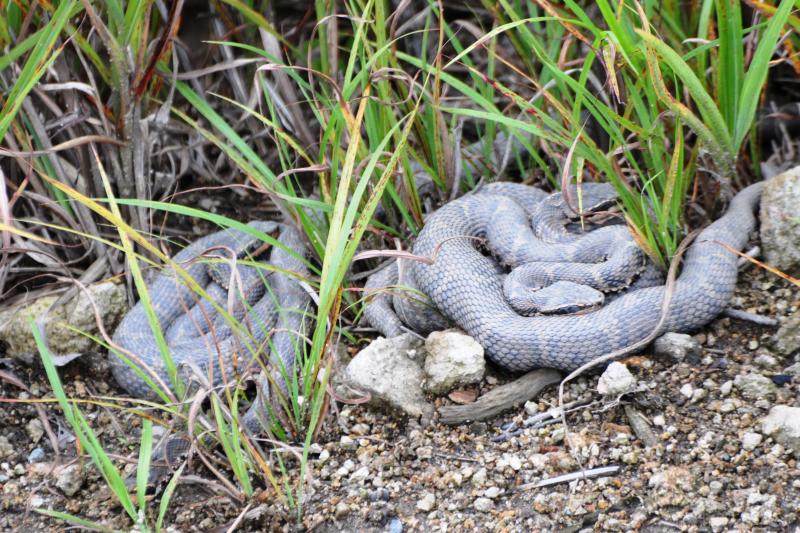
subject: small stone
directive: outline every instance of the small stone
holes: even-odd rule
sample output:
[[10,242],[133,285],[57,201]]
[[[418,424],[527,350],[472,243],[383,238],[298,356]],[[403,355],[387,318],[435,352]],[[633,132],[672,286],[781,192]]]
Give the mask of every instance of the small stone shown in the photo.
[[370,476],[370,472],[369,467],[363,466],[351,474],[349,479],[352,481],[359,482],[359,483],[365,481]]
[[732,390],[733,386],[733,382],[732,380],[728,380],[720,386],[720,394],[724,396],[727,396]]
[[416,507],[420,510],[424,512],[428,512],[432,510],[436,501],[435,494],[428,492],[417,502]]
[[750,432],[746,432],[742,437],[742,447],[744,450],[751,451],[755,449],[762,442],[763,438],[761,434]]
[[323,449],[320,453],[318,459],[317,457],[317,461],[321,464],[325,464],[323,463],[327,462],[330,457],[330,453],[327,449]]
[[430,446],[422,446],[416,449],[416,454],[419,459],[424,460],[428,460],[432,458],[433,454],[433,448]]
[[668,358],[671,362],[681,362],[687,359],[687,357],[700,357],[702,350],[700,343],[691,336],[686,334],[670,332],[663,335],[654,342],[654,351],[656,355]]
[[471,479],[473,485],[480,487],[480,486],[484,485],[487,479],[487,472],[486,468],[481,468],[476,472],[474,473]]
[[350,509],[346,502],[338,502],[335,508],[334,515],[337,518],[341,518],[345,516],[349,513]]
[[525,412],[530,416],[532,416],[538,413],[539,409],[538,402],[532,401],[527,401],[524,405]]
[[423,386],[425,390],[433,394],[445,394],[456,387],[480,382],[484,377],[486,366],[483,347],[473,338],[457,330],[448,330],[430,333],[425,342],[425,346],[427,353],[424,366],[426,378]]
[[773,335],[772,342],[774,349],[780,354],[788,357],[796,353],[800,352],[800,313],[795,313],[787,319],[786,319],[776,333]]
[[425,399],[421,386],[424,376],[420,363],[409,356],[409,352],[421,348],[421,342],[411,334],[407,333],[390,339],[378,338],[356,355],[347,366],[344,372],[344,383],[353,389],[369,394],[373,403],[387,405],[414,417],[418,417],[432,413],[432,407]]
[[735,376],[734,385],[741,391],[742,395],[746,398],[755,400],[765,398],[770,395],[775,393],[776,387],[770,379],[762,375],[754,373]]
[[691,384],[687,383],[682,386],[680,390],[680,393],[687,398],[691,398],[693,394],[694,390]]
[[32,450],[27,459],[29,463],[36,463],[41,462],[45,460],[45,453],[43,449],[39,447],[37,447]]
[[748,342],[748,349],[752,351],[758,349],[759,345],[758,341],[754,339],[753,339]]
[[597,390],[602,396],[616,397],[632,391],[636,384],[636,379],[624,364],[614,361],[606,369],[598,380]]
[[388,530],[389,533],[403,533],[403,524],[399,518],[395,517],[390,520]]
[[760,236],[766,262],[771,265],[790,274],[800,271],[800,220],[797,216],[797,205],[800,205],[800,167],[796,167],[766,181],[761,197],[760,206]]
[[709,484],[709,488],[711,493],[716,494],[720,493],[723,487],[723,485],[720,481],[716,480],[712,480]]
[[6,436],[0,436],[0,460],[11,456],[14,452],[14,448],[9,442]]
[[340,438],[340,447],[344,450],[354,450],[358,447],[358,443],[350,437],[345,435]]
[[653,425],[658,426],[656,427],[661,427],[665,426],[666,422],[664,416],[659,414],[660,415],[655,415],[652,420]]
[[369,434],[371,429],[369,425],[364,423],[359,423],[352,426],[350,430],[350,433],[357,436],[364,436]]
[[484,491],[484,495],[486,498],[493,499],[497,498],[501,493],[502,491],[500,488],[496,487],[492,486],[494,487],[490,487]]
[[76,463],[61,468],[57,473],[55,484],[65,495],[70,497],[75,495],[80,489],[83,484],[85,477],[84,472],[80,464]]
[[790,448],[797,457],[800,457],[800,407],[792,407],[784,405],[777,405],[772,408],[767,416],[761,419],[761,425],[763,433],[770,436],[778,443]]
[[709,525],[714,532],[722,531],[728,524],[729,521],[727,517],[715,517],[709,517]]
[[34,444],[39,442],[44,434],[44,429],[41,420],[37,418],[31,420],[25,425],[26,432],[31,440]]
[[473,505],[474,509],[479,512],[488,512],[492,510],[494,505],[491,499],[487,497],[479,497],[475,499]]
[[759,367],[767,369],[777,367],[778,363],[777,359],[771,355],[767,354],[761,354],[755,357],[754,362]]

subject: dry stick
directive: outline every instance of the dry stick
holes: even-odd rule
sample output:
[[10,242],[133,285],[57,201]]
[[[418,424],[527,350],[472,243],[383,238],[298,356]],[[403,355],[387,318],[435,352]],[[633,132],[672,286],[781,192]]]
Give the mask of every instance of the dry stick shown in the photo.
[[[632,344],[591,360],[569,374],[559,385],[559,407],[563,406],[564,385],[586,371],[600,364],[617,358],[644,347],[658,337],[669,315],[669,308],[674,291],[677,275],[677,271],[680,260],[685,251],[700,231],[696,230],[683,240],[671,261],[666,282],[659,320],[650,334],[641,340]],[[565,430],[569,431],[564,411],[562,407],[561,418]],[[583,469],[579,453],[573,453],[579,466]]]

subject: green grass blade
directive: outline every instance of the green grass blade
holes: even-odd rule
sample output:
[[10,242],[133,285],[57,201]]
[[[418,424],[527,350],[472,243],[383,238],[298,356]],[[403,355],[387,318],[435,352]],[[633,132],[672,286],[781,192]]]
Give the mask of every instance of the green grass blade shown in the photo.
[[753,122],[760,97],[767,75],[770,61],[782,30],[787,21],[792,8],[795,3],[793,0],[782,0],[777,10],[769,22],[766,29],[759,40],[757,48],[745,77],[741,93],[741,98],[736,118],[735,126],[733,131],[734,139],[734,145],[738,150],[749,132]]

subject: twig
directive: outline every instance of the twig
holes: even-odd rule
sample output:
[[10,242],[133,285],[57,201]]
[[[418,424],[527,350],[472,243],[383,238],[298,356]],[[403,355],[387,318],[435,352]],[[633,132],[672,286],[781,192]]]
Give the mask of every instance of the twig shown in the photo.
[[651,428],[645,416],[632,405],[629,404],[624,406],[625,412],[631,427],[636,435],[647,447],[652,448],[658,446],[659,440]]
[[541,480],[537,482],[527,483],[514,488],[514,492],[524,491],[533,488],[541,488],[580,479],[589,479],[618,473],[621,467],[617,465],[601,467],[595,469],[583,470]]

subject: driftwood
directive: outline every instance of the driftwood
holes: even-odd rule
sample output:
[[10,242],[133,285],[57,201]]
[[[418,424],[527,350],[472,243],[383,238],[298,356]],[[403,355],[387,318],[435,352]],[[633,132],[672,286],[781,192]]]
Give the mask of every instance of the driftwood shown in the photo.
[[560,381],[561,375],[558,371],[551,369],[536,369],[514,381],[496,388],[479,398],[475,402],[465,405],[446,406],[439,409],[440,421],[449,425],[455,425],[470,421],[484,420],[525,402],[536,396],[546,387]]

